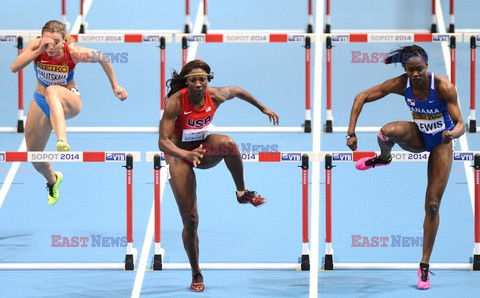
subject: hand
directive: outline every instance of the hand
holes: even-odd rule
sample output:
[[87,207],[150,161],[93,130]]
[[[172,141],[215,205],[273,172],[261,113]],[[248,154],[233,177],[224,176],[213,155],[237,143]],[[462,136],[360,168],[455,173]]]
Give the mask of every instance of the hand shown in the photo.
[[125,89],[118,85],[113,88],[113,89],[115,96],[122,101],[124,101],[128,96],[128,94]]
[[352,151],[356,151],[357,149],[357,138],[356,136],[352,136],[347,140],[346,144]]
[[55,43],[53,39],[45,37],[42,37],[40,40],[39,47],[39,51],[42,52],[46,50],[49,46],[50,44],[53,48],[55,45]]
[[276,113],[271,110],[267,108],[265,108],[261,111],[269,117],[269,121],[272,122],[272,120],[274,125],[279,125],[279,117]]
[[192,163],[194,167],[196,167],[201,163],[201,159],[202,159],[204,155],[202,154],[206,152],[205,148],[204,150],[201,144],[200,146],[191,151],[188,151],[187,155],[185,156],[185,160],[186,159]]
[[454,138],[454,137],[451,131],[450,130],[446,130],[442,132],[442,139],[443,137],[442,142],[443,144],[447,144],[451,142]]

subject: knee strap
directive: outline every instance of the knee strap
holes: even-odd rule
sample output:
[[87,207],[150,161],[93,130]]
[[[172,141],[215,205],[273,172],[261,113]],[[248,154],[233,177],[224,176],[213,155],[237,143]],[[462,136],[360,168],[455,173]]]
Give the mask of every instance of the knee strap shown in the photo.
[[377,137],[381,140],[386,142],[391,140],[390,139],[390,138],[384,135],[381,130],[380,130],[377,135]]

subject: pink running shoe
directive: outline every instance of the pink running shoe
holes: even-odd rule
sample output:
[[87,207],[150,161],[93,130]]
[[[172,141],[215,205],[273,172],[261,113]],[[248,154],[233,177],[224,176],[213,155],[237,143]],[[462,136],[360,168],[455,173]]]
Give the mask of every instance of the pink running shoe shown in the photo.
[[428,265],[426,266],[420,266],[417,271],[417,274],[419,278],[417,284],[418,289],[425,290],[429,289],[430,288],[430,284],[429,269]]
[[246,190],[244,194],[240,197],[237,196],[237,201],[241,204],[245,204],[250,203],[254,206],[257,207],[265,203],[266,201],[266,199],[262,197],[254,191],[252,191]]
[[391,163],[392,159],[391,155],[388,160],[389,161],[384,161],[378,156],[376,155],[372,157],[365,157],[358,160],[355,165],[358,170],[365,170],[376,167],[377,166],[385,166]]

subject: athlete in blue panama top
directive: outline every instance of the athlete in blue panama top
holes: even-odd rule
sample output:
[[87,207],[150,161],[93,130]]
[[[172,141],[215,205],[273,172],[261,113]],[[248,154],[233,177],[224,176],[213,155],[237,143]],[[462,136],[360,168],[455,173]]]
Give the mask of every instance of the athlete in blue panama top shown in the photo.
[[460,137],[464,132],[464,124],[458,102],[456,89],[446,78],[427,72],[428,64],[428,55],[421,47],[414,45],[404,47],[392,52],[385,60],[385,64],[396,63],[402,63],[406,73],[360,92],[355,98],[350,116],[350,121],[347,133],[347,146],[352,150],[357,150],[357,138],[355,134],[355,127],[360,113],[364,104],[378,100],[391,93],[403,96],[412,114],[413,121],[397,121],[388,123],[380,129],[377,138],[381,151],[379,156],[363,158],[357,162],[356,167],[360,170],[365,170],[378,166],[388,165],[391,161],[391,150],[396,143],[405,150],[416,153],[426,151],[430,152],[428,160],[428,182],[425,200],[424,237],[424,243],[422,257],[418,271],[419,278],[417,285],[419,289],[426,289],[430,287],[428,264],[432,251],[439,223],[439,210],[441,199],[447,184],[453,159],[453,139]]

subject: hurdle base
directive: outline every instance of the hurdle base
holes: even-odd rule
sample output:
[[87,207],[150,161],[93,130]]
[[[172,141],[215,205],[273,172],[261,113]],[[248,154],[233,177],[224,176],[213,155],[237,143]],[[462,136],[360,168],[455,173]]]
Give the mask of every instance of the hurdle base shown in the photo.
[[311,133],[312,130],[311,125],[311,120],[305,120],[304,127],[304,132],[307,133]]
[[437,33],[437,25],[436,24],[432,24],[431,27],[431,33]]
[[476,120],[474,120],[470,119],[469,122],[468,129],[469,127],[469,131],[470,133],[474,133],[478,132],[476,130]]
[[22,120],[18,120],[17,125],[17,133],[24,133],[24,121]]
[[312,24],[308,24],[307,29],[307,33],[313,33],[313,25]]
[[86,25],[82,24],[80,26],[79,32],[80,34],[84,34],[85,32],[85,26]]
[[333,131],[333,121],[331,120],[326,120],[325,128],[325,132],[330,133],[334,132]]
[[162,259],[162,255],[158,254],[155,254],[154,256],[152,268],[154,269],[152,270],[162,270],[163,268]]
[[454,24],[450,24],[449,27],[449,31],[447,32],[451,33],[454,33],[455,32],[455,28]]
[[325,28],[324,33],[331,33],[331,25],[330,24],[326,24]]
[[127,254],[125,257],[125,270],[134,270],[134,261],[133,254]]
[[324,270],[333,270],[333,255],[330,254],[326,254],[324,257]]
[[205,24],[202,25],[202,29],[201,33],[203,34],[207,34],[207,25]]
[[310,264],[309,255],[302,255],[300,259],[301,266],[300,267],[301,271],[309,271],[310,269]]
[[480,271],[480,255],[474,255],[473,258],[473,271]]

